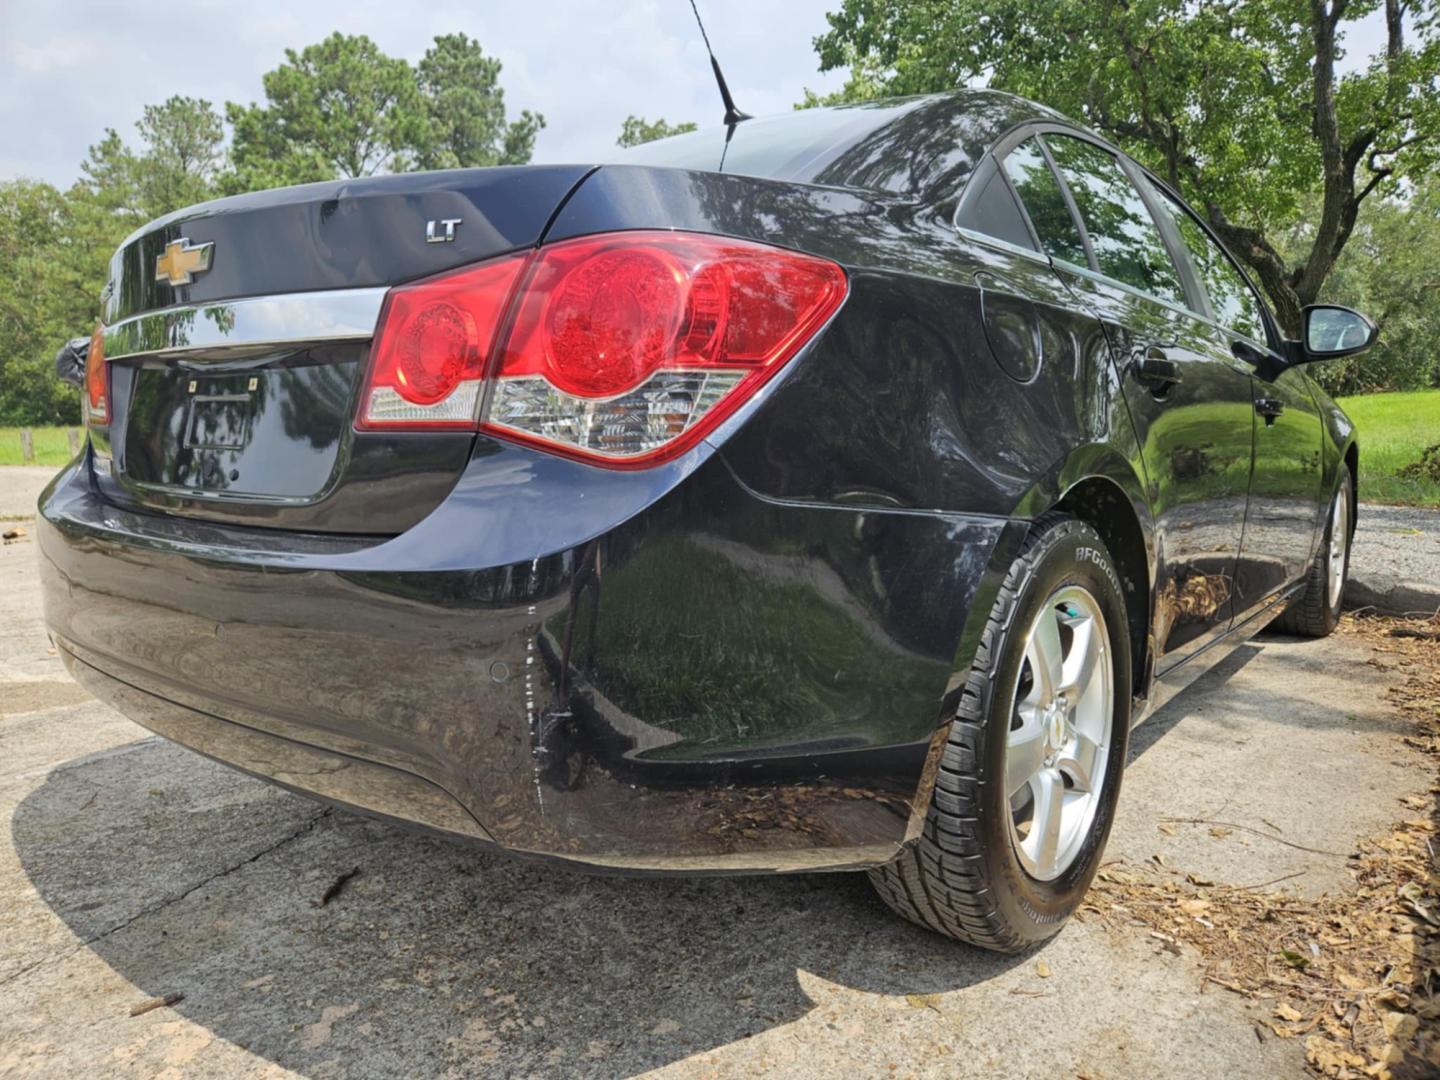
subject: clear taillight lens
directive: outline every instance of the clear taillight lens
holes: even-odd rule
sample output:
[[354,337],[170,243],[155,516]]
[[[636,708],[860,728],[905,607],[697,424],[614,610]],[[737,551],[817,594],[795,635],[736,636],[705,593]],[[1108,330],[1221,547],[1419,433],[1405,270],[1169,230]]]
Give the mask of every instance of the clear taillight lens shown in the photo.
[[[570,241],[392,292],[381,325],[360,418],[361,427],[464,426],[478,415],[479,381],[487,369],[492,386],[480,429],[615,468],[649,465],[676,456],[703,438],[791,359],[842,303],[848,286],[842,268],[828,261],[755,243],[686,233],[628,232]],[[491,347],[496,328],[508,317],[510,329]]]
[[97,325],[91,339],[86,361],[85,396],[85,417],[87,424],[95,426],[107,425],[109,421],[109,372],[104,356],[103,327]]

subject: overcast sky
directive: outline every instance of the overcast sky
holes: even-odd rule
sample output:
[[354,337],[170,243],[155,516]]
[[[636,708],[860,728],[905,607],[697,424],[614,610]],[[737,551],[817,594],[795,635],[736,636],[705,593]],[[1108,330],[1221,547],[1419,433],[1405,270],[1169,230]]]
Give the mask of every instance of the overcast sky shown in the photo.
[[[537,161],[584,161],[612,147],[626,115],[717,123],[723,112],[688,0],[426,0],[422,4],[399,0],[186,0],[164,3],[106,0],[0,0],[0,178],[25,175],[68,186],[87,150],[111,126],[130,140],[143,106],[180,94],[222,102],[262,100],[261,76],[283,61],[283,51],[320,41],[332,31],[369,35],[385,53],[417,62],[435,35],[462,30],[503,61],[502,83],[511,115],[526,107],[544,113],[548,125],[537,141]],[[819,74],[812,39],[826,28],[824,13],[840,0],[700,0],[701,12],[738,104],[756,116],[789,109],[807,86],[828,91],[843,83],[843,73]]]
[[[436,34],[464,30],[504,63],[502,82],[512,116],[525,107],[543,112],[549,125],[537,142],[537,161],[586,161],[611,149],[626,115],[717,123],[723,112],[687,0],[424,0],[184,0],[164,4],[128,0],[0,0],[0,178],[24,175],[68,186],[87,150],[111,126],[130,140],[143,106],[179,93],[215,102],[261,100],[261,75],[281,63],[284,50],[318,42],[334,30],[368,34],[386,53],[417,61]],[[790,109],[807,86],[824,92],[839,87],[845,73],[819,74],[811,40],[826,28],[824,14],[841,0],[700,0],[710,35],[740,108],[758,116]],[[1383,22],[1369,18],[1350,42],[1357,57],[1373,53],[1383,41]]]

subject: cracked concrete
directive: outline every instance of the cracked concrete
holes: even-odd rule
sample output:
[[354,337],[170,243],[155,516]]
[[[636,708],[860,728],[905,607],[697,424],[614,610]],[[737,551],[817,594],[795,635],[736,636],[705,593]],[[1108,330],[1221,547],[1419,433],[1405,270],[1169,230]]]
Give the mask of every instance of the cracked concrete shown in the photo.
[[[1147,937],[1077,921],[1037,955],[1005,959],[951,944],[892,917],[857,874],[740,879],[631,879],[593,876],[517,861],[332,811],[260,783],[148,735],[98,702],[77,700],[40,624],[32,542],[0,549],[0,780],[0,1076],[81,1075],[247,1077],[746,1075],[1208,1077],[1301,1075],[1299,1042],[1257,1038],[1249,1005],[1202,982],[1198,959]],[[1245,885],[1297,873],[1282,889],[1344,889],[1343,860],[1238,832],[1220,839],[1202,827],[1157,830],[1165,816],[1272,822],[1299,845],[1337,851],[1405,814],[1395,800],[1429,785],[1377,702],[1381,679],[1352,637],[1316,643],[1268,638],[1241,651],[1138,729],[1109,857],[1138,863],[1160,853],[1174,870]],[[184,999],[132,1018],[132,1005],[174,992]],[[339,874],[360,871],[326,907],[314,904]],[[22,708],[12,688],[48,684]]]

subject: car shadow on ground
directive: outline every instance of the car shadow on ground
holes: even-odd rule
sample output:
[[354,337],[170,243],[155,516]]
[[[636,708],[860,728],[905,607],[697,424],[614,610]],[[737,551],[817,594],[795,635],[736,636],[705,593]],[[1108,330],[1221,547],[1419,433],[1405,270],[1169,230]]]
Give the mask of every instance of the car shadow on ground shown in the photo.
[[1130,735],[1127,764],[1132,763],[1167,734],[1182,720],[1193,712],[1195,703],[1202,695],[1219,689],[1261,654],[1263,641],[1258,644],[1248,642],[1236,648],[1149,715]]
[[[338,1058],[375,1075],[430,1073],[495,1060],[508,1075],[552,1071],[620,1075],[657,1067],[798,1019],[822,1006],[830,983],[879,995],[921,995],[950,991],[993,978],[1020,961],[949,943],[888,913],[861,874],[816,874],[762,878],[628,878],[596,876],[498,855],[319,806],[230,771],[158,739],[76,760],[56,770],[15,809],[13,845],[34,888],[83,944],[137,989],[113,1004],[117,1018],[144,997],[183,993],[175,1011],[224,1039],[302,1073],[324,1073]],[[315,903],[338,876],[356,867],[360,872],[323,908]]]
[[[132,985],[112,1003],[117,1022],[143,997],[182,993],[174,1010],[218,1037],[305,1075],[328,1075],[345,1062],[370,1075],[472,1071],[490,1062],[504,1074],[622,1075],[651,1069],[795,1022],[855,1024],[845,1009],[831,1007],[831,986],[915,1000],[988,982],[1024,962],[949,943],[890,914],[858,873],[736,878],[629,878],[597,876],[505,856],[320,807],[155,738],[74,760],[55,771],[14,810],[12,840],[29,881],[80,942]],[[1147,752],[1263,651],[1249,643],[1219,663],[1132,733],[1131,758]],[[352,869],[359,871],[326,906],[315,906],[332,882]],[[992,1009],[953,1013],[960,1025],[993,1023]]]

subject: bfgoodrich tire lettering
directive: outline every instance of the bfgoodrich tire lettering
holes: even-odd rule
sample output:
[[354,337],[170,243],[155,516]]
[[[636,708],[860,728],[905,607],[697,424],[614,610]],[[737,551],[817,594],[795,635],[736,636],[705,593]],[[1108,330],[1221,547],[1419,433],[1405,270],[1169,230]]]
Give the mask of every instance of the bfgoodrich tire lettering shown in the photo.
[[[1055,934],[1079,904],[1096,872],[1113,820],[1128,739],[1131,669],[1125,605],[1111,556],[1097,532],[1086,523],[1052,513],[1039,519],[1010,569],[986,625],[951,726],[921,839],[888,865],[869,871],[872,882],[889,905],[906,918],[953,938],[1003,952],[1019,952]],[[1029,629],[1055,595],[1077,586],[1093,597],[1104,617],[1105,657],[1114,689],[1108,749],[1092,818],[1071,857],[1053,880],[1039,880],[1024,870],[1012,839],[1012,807],[1005,791],[1006,752]]]

